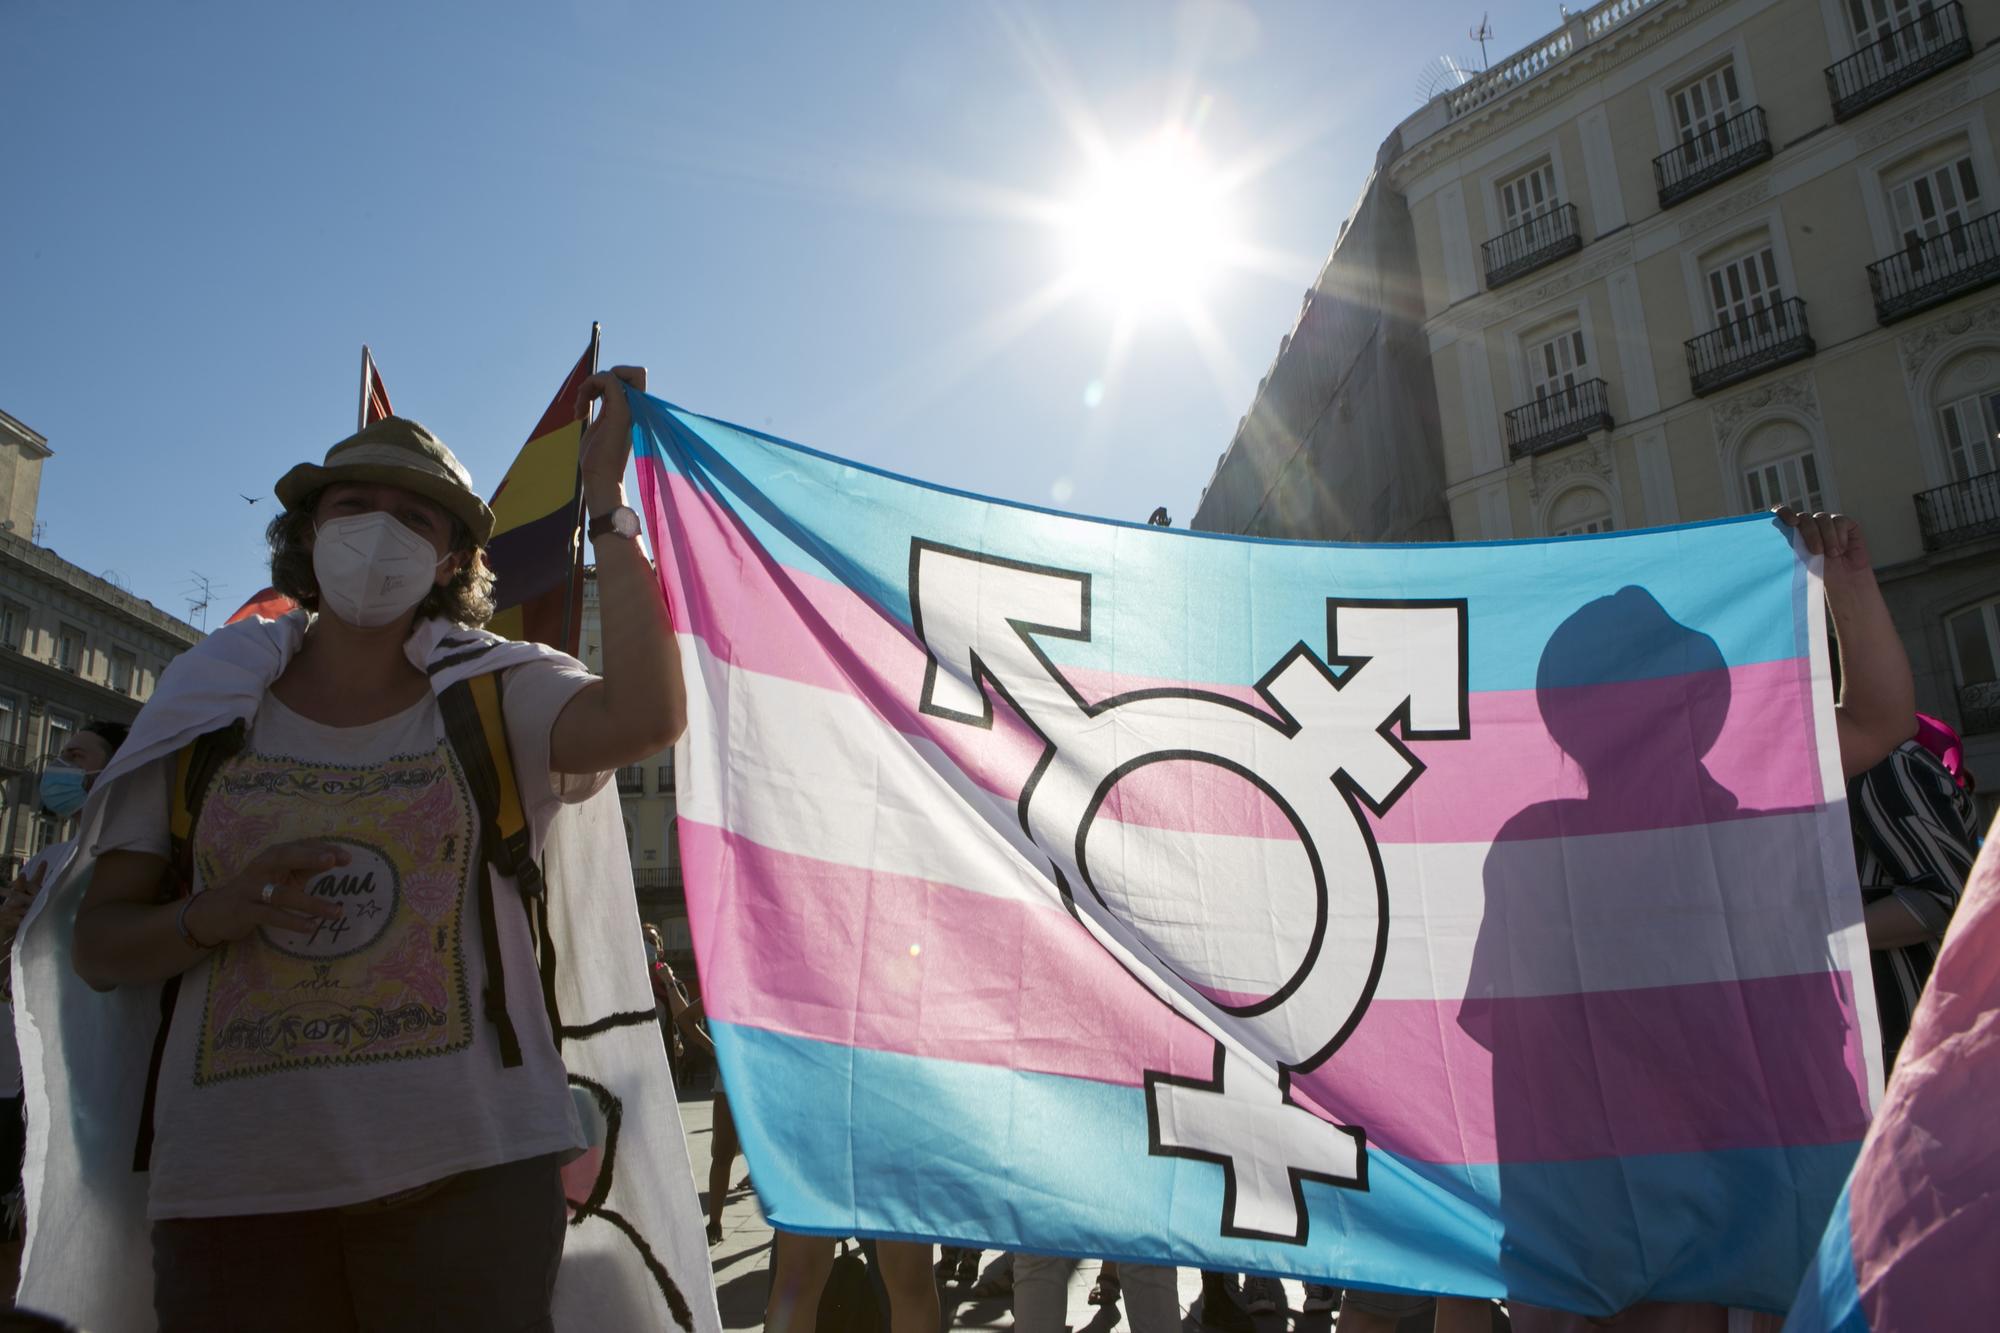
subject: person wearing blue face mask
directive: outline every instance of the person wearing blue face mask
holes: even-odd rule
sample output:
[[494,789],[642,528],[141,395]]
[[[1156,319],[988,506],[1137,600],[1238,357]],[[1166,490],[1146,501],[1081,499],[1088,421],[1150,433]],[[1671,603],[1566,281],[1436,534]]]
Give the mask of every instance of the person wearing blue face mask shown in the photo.
[[[39,786],[42,809],[60,821],[82,809],[88,790],[125,738],[128,730],[122,722],[93,722],[71,736],[58,755],[46,764]],[[23,1151],[22,1076],[19,1052],[15,1040],[12,961],[0,966],[0,1178],[8,1195],[18,1194]],[[68,864],[74,853],[74,839],[48,845],[27,863],[0,899],[0,949],[11,955],[12,942],[46,884],[52,882]],[[17,1247],[20,1239],[11,1224],[0,1246]],[[8,1217],[19,1210],[7,1209]]]

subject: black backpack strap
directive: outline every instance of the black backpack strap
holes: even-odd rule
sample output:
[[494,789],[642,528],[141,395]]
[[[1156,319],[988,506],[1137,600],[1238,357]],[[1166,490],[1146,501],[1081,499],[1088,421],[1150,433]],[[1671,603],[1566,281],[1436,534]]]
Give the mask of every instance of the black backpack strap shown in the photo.
[[504,974],[492,888],[492,871],[512,877],[521,893],[540,956],[540,980],[553,1034],[561,1033],[555,1005],[555,955],[549,929],[542,873],[532,854],[531,834],[507,744],[499,673],[484,673],[459,680],[438,695],[447,739],[464,772],[479,816],[482,854],[491,870],[480,877],[481,931],[487,976],[483,999],[484,1013],[496,1026],[504,1068],[522,1064],[518,1034],[507,1011]]
[[[169,792],[169,902],[188,896],[193,892],[193,835],[208,789],[223,765],[242,749],[247,731],[242,720],[200,736],[179,751]],[[134,1171],[143,1172],[149,1170],[158,1085],[181,981],[178,974],[163,983],[160,998],[160,1019],[152,1049],[143,1093],[134,1152]]]

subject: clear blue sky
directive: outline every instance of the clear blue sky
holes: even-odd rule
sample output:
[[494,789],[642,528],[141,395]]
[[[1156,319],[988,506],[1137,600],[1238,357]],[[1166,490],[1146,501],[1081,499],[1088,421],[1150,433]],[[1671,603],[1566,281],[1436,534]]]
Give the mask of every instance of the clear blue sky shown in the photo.
[[[1466,58],[1482,2],[1052,0],[1048,3],[691,4],[678,0],[272,3],[0,0],[0,406],[50,439],[40,502],[47,546],[180,615],[191,570],[223,583],[210,625],[263,583],[261,531],[275,477],[353,429],[359,345],[372,344],[397,410],[438,430],[489,493],[589,333],[602,320],[607,360],[646,363],[661,397],[869,463],[996,495],[1137,520],[1160,503],[1185,522],[1391,126],[1414,108],[1423,67],[1442,52]],[[1114,147],[1142,139],[1173,114],[1194,118],[1208,159],[1247,178],[1232,196],[1240,236],[1264,257],[1208,289],[1209,352],[1173,314],[1139,322],[1115,374],[1108,373],[1112,310],[1087,292],[1030,320],[1009,317],[1064,268],[1062,241],[1021,202],[1069,195],[1087,167],[1073,127],[1087,122]],[[1554,3],[1494,5],[1495,58],[1557,25]]]

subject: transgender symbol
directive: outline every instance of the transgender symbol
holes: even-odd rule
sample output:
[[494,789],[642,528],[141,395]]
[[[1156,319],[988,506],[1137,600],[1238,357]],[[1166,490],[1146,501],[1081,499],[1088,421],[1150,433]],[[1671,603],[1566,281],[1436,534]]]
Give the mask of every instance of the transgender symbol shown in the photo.
[[[1402,742],[1468,737],[1466,601],[1327,598],[1327,656],[1299,641],[1256,684],[1263,705],[1192,687],[1145,688],[1089,703],[1038,640],[1091,638],[1091,576],[918,541],[911,542],[910,597],[916,632],[930,654],[919,707],[926,714],[985,729],[994,721],[987,688],[1001,694],[1046,746],[1018,801],[1021,827],[1049,863],[1066,906],[1105,948],[1155,993],[1217,1041],[1213,1076],[1206,1081],[1146,1074],[1151,1152],[1216,1162],[1225,1173],[1221,1234],[1304,1244],[1308,1228],[1303,1181],[1367,1189],[1364,1130],[1332,1123],[1290,1099],[1289,1076],[1323,1062],[1358,1024],[1379,978],[1387,936],[1387,897],[1380,858],[1361,808],[1386,813],[1424,769]],[[1184,791],[1185,817],[1210,793],[1244,786],[1280,838],[1205,837],[1100,814],[1126,790]]]

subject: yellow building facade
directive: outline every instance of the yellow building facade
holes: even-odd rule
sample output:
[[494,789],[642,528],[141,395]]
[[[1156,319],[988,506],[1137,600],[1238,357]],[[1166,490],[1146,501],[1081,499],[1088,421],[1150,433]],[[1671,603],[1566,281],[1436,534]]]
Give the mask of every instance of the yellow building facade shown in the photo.
[[1412,257],[1399,271],[1375,275],[1422,331],[1435,424],[1363,419],[1339,441],[1315,441],[1297,405],[1275,414],[1264,401],[1298,374],[1315,301],[1342,302],[1356,285],[1344,234],[1197,513],[1197,527],[1274,531],[1238,498],[1256,492],[1231,470],[1278,478],[1291,441],[1323,455],[1385,447],[1433,457],[1397,502],[1415,513],[1430,475],[1439,477],[1452,535],[1461,540],[1539,537],[1679,523],[1788,504],[1858,516],[1918,673],[1919,706],[1959,726],[1984,787],[2000,786],[2000,301],[2000,5],[1876,0],[1611,0],[1569,16],[1562,29],[1426,104],[1385,142],[1363,206],[1394,217],[1408,244],[1375,248]]

